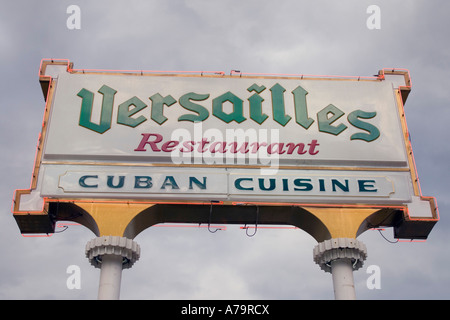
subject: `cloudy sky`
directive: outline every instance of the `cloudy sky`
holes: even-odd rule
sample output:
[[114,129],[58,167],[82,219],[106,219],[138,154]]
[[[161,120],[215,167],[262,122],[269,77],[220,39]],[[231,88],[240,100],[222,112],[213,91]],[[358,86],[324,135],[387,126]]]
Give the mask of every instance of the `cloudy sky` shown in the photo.
[[[376,231],[367,231],[358,238],[367,245],[369,255],[363,268],[354,273],[357,298],[363,299],[450,299],[450,256],[447,212],[450,208],[448,180],[450,157],[448,125],[450,118],[448,79],[450,73],[449,2],[444,0],[377,1],[221,0],[46,1],[3,1],[0,14],[1,111],[1,209],[0,221],[3,262],[0,266],[0,299],[97,299],[99,270],[92,267],[84,255],[85,244],[95,236],[83,226],[71,226],[66,231],[47,237],[23,237],[10,213],[13,190],[29,188],[34,157],[44,109],[44,100],[38,80],[38,68],[42,58],[70,59],[77,68],[93,69],[152,70],[218,70],[228,73],[232,70],[253,73],[287,73],[371,76],[383,68],[405,68],[410,71],[413,86],[406,105],[406,114],[423,194],[437,197],[441,218],[426,242],[390,244]],[[226,231],[210,233],[204,228],[150,228],[136,237],[142,251],[141,258],[132,268],[123,272],[121,299],[334,299],[331,275],[322,271],[311,259],[316,241],[302,230],[259,229],[255,237],[249,237],[237,226],[228,226]],[[368,290],[367,284],[367,266],[378,265],[381,272],[381,289]],[[81,28],[72,30],[67,27],[67,7],[77,4],[81,10]],[[81,274],[81,289],[69,290],[65,282],[70,275],[65,271],[72,265],[80,266]],[[381,10],[381,29],[368,29],[367,23],[369,5],[377,5]],[[394,240],[392,229],[386,229],[382,234],[389,240]]]

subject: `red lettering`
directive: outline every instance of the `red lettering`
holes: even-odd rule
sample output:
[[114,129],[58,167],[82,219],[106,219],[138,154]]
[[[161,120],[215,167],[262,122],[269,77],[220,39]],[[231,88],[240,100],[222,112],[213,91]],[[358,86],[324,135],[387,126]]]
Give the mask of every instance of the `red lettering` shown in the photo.
[[[286,152],[284,149],[283,151],[284,143],[271,143],[268,147],[267,151],[269,155],[270,154],[277,153],[279,154],[282,154]],[[276,146],[276,150],[273,150],[274,146]]]
[[265,142],[260,143],[256,142],[255,142],[250,145],[254,147],[253,148],[251,152],[252,153],[257,153],[257,152],[261,146],[267,146],[267,143]]
[[305,144],[303,143],[299,143],[294,145],[294,143],[287,143],[286,146],[288,147],[287,154],[292,154],[296,147],[297,149],[298,147],[297,153],[300,154],[304,154],[308,151],[304,150],[305,146]]
[[177,145],[178,147],[179,141],[175,141],[171,140],[172,141],[165,142],[162,146],[161,150],[164,152],[172,152]]
[[205,138],[203,138],[200,143],[198,147],[198,152],[204,153],[205,151],[205,149],[204,149],[206,145],[210,143],[210,141],[209,141]]
[[248,146],[248,142],[244,142],[239,149],[237,146],[238,142],[233,142],[229,143],[229,144],[231,148],[230,151],[233,153],[237,153],[239,150],[239,152],[244,154],[249,152]]
[[[139,145],[134,151],[146,151],[145,147],[147,144],[151,146],[152,151],[157,151],[157,152],[161,151],[156,144],[162,141],[163,137],[159,134],[143,133],[142,134],[143,137]],[[149,138],[152,136],[156,137],[157,138],[153,141],[149,141]]]
[[309,150],[309,154],[312,155],[316,155],[319,151],[320,150],[315,151],[315,147],[320,145],[317,142],[317,140],[312,140],[311,143],[307,144],[310,146]]
[[[266,148],[268,154],[295,154],[302,155],[308,153],[311,155],[315,155],[319,153],[319,144],[317,140],[311,140],[311,142],[306,145],[305,143],[297,143],[293,142],[285,143],[276,142],[269,144],[265,142],[260,143],[256,142],[251,143],[247,142],[237,142],[215,141],[213,142],[207,138],[203,138],[199,141],[181,141],[173,140],[163,141],[163,135],[156,133],[141,133],[142,137],[140,143],[134,151],[143,152],[141,151],[165,152],[169,153],[178,150],[186,153],[193,152],[196,145],[198,153],[204,153],[208,151],[212,153],[222,153],[224,154],[228,152],[234,154],[239,153],[243,154],[250,153],[256,154],[260,148]],[[149,146],[151,150],[147,147]]]
[[[210,146],[210,152],[213,153],[219,152],[220,153],[225,153],[227,150],[226,146],[226,142],[221,141],[223,142],[215,141],[217,142],[213,142]],[[216,146],[219,146],[217,149]]]
[[180,152],[192,152],[194,150],[193,145],[195,145],[195,142],[193,141],[184,141],[183,144],[183,148],[180,149]]

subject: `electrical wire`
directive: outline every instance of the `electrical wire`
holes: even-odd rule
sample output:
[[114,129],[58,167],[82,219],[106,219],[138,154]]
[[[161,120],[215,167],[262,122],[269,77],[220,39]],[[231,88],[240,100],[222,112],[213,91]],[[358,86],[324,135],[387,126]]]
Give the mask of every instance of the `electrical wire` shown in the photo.
[[394,244],[398,242],[399,240],[398,238],[396,241],[392,241],[386,238],[383,234],[380,229],[377,229],[377,230],[384,239],[388,242]]
[[248,232],[249,227],[245,228],[246,232],[246,235],[249,237],[253,237],[256,233],[258,228],[259,212],[259,206],[256,206],[257,211],[256,212],[255,230],[254,233],[250,235]]
[[64,225],[60,227],[64,227],[64,229],[59,231],[54,231],[54,233],[61,233],[67,230],[68,228],[68,226],[67,225]]
[[216,228],[213,232],[210,228],[211,220],[212,216],[213,202],[211,202],[209,215],[208,226],[208,230],[210,233],[214,233],[218,231],[218,230],[222,230],[220,228]]

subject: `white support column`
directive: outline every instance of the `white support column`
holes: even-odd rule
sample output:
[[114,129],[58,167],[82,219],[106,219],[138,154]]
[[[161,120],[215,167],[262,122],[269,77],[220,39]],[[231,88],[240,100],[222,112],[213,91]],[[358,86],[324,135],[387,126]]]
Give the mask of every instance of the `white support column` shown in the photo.
[[132,240],[127,238],[115,236],[102,236],[89,241],[86,246],[86,255],[92,265],[101,269],[98,296],[98,300],[118,300],[120,296],[120,290],[122,273],[122,269],[130,268],[139,259],[140,253],[140,248],[138,244]]
[[122,272],[122,257],[117,255],[105,255],[102,257],[100,279],[98,294],[98,300],[118,300],[120,296],[120,291]]
[[350,259],[346,258],[342,258],[331,261],[331,270],[334,290],[335,300],[355,300],[356,296],[354,284],[353,271],[352,263]]
[[355,239],[345,238],[336,238],[320,242],[314,249],[314,261],[326,272],[330,272],[332,275],[334,291],[336,300],[352,300],[356,299],[353,275],[353,270],[356,270],[362,267],[364,261],[367,257],[367,251],[365,245],[361,242]]

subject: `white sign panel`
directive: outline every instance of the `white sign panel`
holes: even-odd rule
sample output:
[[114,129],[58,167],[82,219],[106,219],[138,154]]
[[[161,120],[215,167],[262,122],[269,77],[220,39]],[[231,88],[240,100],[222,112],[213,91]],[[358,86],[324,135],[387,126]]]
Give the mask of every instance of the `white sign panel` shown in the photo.
[[215,77],[150,76],[83,74],[62,73],[58,75],[56,94],[53,103],[45,151],[44,160],[77,161],[82,160],[182,164],[203,164],[220,165],[224,164],[350,166],[403,167],[408,165],[392,83],[383,81],[335,81]]
[[408,184],[408,172],[377,173],[366,171],[357,172],[351,171],[291,170],[281,170],[275,175],[264,175],[255,170],[214,168],[216,169],[182,168],[174,168],[170,170],[154,168],[115,168],[100,166],[87,166],[74,170],[74,166],[62,165],[51,165],[46,168],[45,176],[50,177],[43,182],[41,194],[47,197],[108,198],[123,198],[146,199],[152,198],[165,199],[175,198],[182,200],[197,199],[208,199],[218,201],[245,201],[250,200],[266,202],[278,202],[282,201],[302,203],[346,203],[350,202],[367,203],[387,202],[400,204],[410,200],[412,191]]

